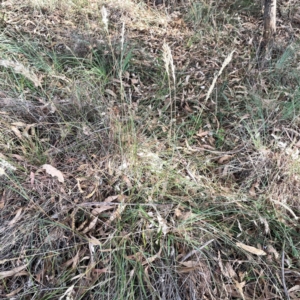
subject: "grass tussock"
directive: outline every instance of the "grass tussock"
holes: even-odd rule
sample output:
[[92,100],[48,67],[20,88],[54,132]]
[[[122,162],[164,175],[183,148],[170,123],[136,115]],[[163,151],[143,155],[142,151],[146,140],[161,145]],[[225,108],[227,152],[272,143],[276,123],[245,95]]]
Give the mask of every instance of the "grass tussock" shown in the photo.
[[300,147],[299,116],[299,27],[295,21],[291,29],[283,25],[289,17],[283,14],[272,56],[263,69],[258,67],[261,7],[251,1],[110,1],[25,1],[21,4],[12,0],[1,2],[0,74],[0,299],[286,299],[299,299],[299,215]]

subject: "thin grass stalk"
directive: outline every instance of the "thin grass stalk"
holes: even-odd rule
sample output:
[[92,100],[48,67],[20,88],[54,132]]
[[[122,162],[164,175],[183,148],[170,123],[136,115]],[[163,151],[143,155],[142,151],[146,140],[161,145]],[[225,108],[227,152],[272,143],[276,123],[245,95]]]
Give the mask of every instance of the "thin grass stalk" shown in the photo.
[[[171,115],[170,133],[172,136],[172,131],[173,127],[172,123],[176,118],[176,85],[175,68],[173,58],[170,47],[169,46],[166,42],[164,42],[163,47],[163,58],[165,65],[165,70],[167,74],[168,80],[168,85],[170,97]],[[171,77],[172,75],[174,93],[172,95]],[[174,127],[174,133],[173,131],[174,137],[174,142],[175,140],[176,131]]]

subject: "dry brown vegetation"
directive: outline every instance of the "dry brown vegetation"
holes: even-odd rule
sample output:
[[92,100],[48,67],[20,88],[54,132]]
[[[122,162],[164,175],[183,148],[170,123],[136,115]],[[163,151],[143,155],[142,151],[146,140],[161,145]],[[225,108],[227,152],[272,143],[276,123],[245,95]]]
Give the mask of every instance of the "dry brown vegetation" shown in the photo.
[[262,37],[262,8],[259,1],[242,0],[212,1],[71,0],[65,1],[47,0],[1,1],[0,21],[0,299],[231,299],[300,299],[300,293],[300,201],[300,129],[300,12],[295,1],[279,1],[276,43],[269,59],[261,69],[258,65],[258,53]]

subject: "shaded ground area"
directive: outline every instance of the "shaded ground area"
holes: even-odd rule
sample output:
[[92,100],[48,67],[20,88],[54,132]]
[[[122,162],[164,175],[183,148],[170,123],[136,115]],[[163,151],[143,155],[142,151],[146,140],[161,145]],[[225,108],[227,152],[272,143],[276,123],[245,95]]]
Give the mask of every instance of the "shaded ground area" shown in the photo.
[[0,297],[7,299],[300,299],[299,232],[300,146],[299,113],[300,105],[299,42],[300,14],[295,1],[279,2],[277,43],[264,69],[257,67],[262,28],[262,7],[251,1],[143,1],[92,1],[26,1],[20,4],[15,1],[1,2],[0,73]]

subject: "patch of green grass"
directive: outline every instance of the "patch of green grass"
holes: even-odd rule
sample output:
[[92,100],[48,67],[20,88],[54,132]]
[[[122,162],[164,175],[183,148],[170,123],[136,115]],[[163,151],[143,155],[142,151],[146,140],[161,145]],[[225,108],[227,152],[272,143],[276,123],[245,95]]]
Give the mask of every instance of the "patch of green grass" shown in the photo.
[[187,20],[194,24],[195,28],[198,28],[201,24],[202,23],[207,24],[209,20],[212,9],[212,7],[204,2],[194,2],[189,9],[189,11],[187,15]]
[[262,13],[262,7],[260,1],[243,0],[239,1],[237,0],[235,1],[230,3],[229,6],[231,12],[240,12],[249,14],[257,16],[260,16]]
[[282,113],[282,117],[284,120],[288,120],[292,121],[299,117],[300,109],[300,101],[299,103],[300,97],[300,88],[299,86],[289,98],[291,99],[289,99],[282,104],[283,108]]
[[198,34],[200,31],[204,37],[207,34],[214,34],[215,32],[214,28],[217,26],[222,28],[222,26],[230,21],[232,17],[228,13],[226,9],[223,5],[223,3],[215,3],[204,1],[195,1],[197,2],[192,2],[185,17],[187,22],[189,22],[194,28],[195,33]]

